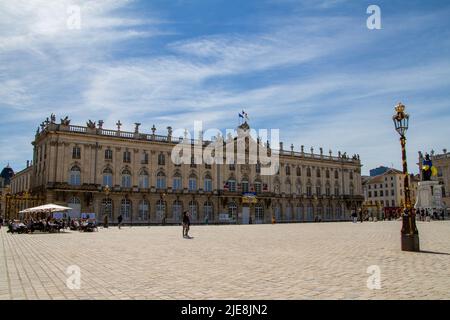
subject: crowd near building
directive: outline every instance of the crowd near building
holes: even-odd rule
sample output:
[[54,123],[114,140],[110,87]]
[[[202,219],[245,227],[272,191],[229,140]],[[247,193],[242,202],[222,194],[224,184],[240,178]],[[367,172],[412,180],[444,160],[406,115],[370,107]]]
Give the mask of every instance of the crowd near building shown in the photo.
[[[172,128],[167,127],[167,134],[159,135],[154,124],[150,133],[141,133],[137,122],[134,132],[122,131],[120,120],[116,130],[103,129],[103,121],[94,122],[89,121],[86,126],[71,125],[67,117],[57,124],[53,115],[38,127],[33,143],[33,161],[13,178],[11,186],[13,195],[27,193],[48,203],[56,203],[73,208],[72,213],[95,213],[100,219],[106,215],[114,223],[121,214],[125,223],[139,224],[162,223],[179,223],[182,212],[186,210],[190,211],[193,223],[252,223],[332,221],[349,220],[352,211],[360,208],[364,199],[361,180],[361,163],[358,155],[348,156],[345,152],[333,155],[331,151],[324,153],[321,147],[316,154],[313,148],[306,151],[303,145],[298,152],[292,146],[286,151],[281,141],[276,148],[247,134],[249,127],[247,121],[238,127],[236,136],[225,139],[224,143],[237,143],[241,135],[245,135],[246,153],[252,144],[268,153],[279,154],[279,164],[274,175],[261,175],[261,162],[210,164],[196,162],[176,164],[172,161],[171,153],[175,145],[180,144],[184,137],[172,137]],[[201,141],[201,147],[206,148],[212,141]],[[192,144],[199,142],[192,139]]]

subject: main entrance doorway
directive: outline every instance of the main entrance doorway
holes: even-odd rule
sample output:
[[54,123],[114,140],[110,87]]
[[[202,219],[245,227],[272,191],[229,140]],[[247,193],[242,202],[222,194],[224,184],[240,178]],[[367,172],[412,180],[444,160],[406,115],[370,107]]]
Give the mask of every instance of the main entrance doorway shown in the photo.
[[250,208],[251,207],[245,206],[243,207],[242,208],[242,224],[249,224],[250,212]]

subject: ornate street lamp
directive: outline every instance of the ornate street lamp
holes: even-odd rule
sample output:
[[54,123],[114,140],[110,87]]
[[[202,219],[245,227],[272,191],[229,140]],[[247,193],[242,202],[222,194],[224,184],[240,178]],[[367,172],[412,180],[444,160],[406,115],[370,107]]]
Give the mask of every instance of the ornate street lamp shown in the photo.
[[404,180],[404,190],[405,199],[403,207],[401,238],[401,247],[402,251],[419,251],[419,238],[418,231],[415,220],[415,214],[412,209],[410,194],[409,178],[407,166],[406,145],[406,139],[405,135],[409,125],[409,116],[405,111],[405,106],[400,102],[395,108],[395,113],[393,117],[393,121],[395,126],[395,130],[399,133],[402,150],[402,156]]

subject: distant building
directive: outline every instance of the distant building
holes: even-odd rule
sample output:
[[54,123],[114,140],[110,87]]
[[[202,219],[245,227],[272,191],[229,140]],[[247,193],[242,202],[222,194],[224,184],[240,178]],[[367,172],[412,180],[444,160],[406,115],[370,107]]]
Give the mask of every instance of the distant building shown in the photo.
[[390,168],[382,166],[379,167],[371,170],[370,171],[370,177],[373,177],[383,174],[389,170]]
[[33,168],[29,161],[27,163],[27,167],[24,169],[18,172],[12,177],[10,181],[10,185],[11,193],[14,194],[23,194],[30,191]]
[[[300,151],[294,151],[293,145],[286,151],[281,142],[278,151],[245,134],[250,128],[246,122],[238,127],[238,137],[227,137],[224,145],[236,146],[240,140],[245,147],[245,159],[249,159],[249,149],[262,150],[261,154],[278,153],[280,164],[276,173],[272,175],[261,175],[261,162],[251,163],[208,164],[195,162],[178,164],[171,161],[172,149],[184,139],[172,136],[172,129],[168,127],[167,135],[156,135],[154,126],[151,133],[140,132],[138,123],[134,132],[121,131],[119,121],[117,130],[104,129],[102,120],[98,125],[90,122],[85,126],[71,125],[67,117],[57,124],[53,118],[40,126],[32,143],[34,155],[31,173],[31,188],[26,182],[29,169],[19,172],[14,188],[17,192],[29,188],[32,196],[41,197],[43,201],[65,205],[72,208],[72,213],[95,212],[99,218],[107,217],[113,223],[121,213],[126,223],[179,223],[182,211],[190,210],[192,223],[202,223],[207,218],[210,223],[221,223],[226,215],[228,221],[248,223],[250,218],[255,223],[319,221],[338,221],[350,219],[351,212],[361,206],[363,200],[360,175],[361,163],[358,155],[350,157],[340,151],[336,157],[330,153],[307,151],[302,146]],[[201,148],[212,145],[213,141],[202,141]],[[234,151],[233,159],[238,156]]]
[[[394,218],[398,217],[405,204],[404,179],[403,172],[393,168],[390,168],[382,174],[372,177],[365,177],[362,179],[363,183],[363,189],[365,200],[364,204],[367,207],[379,208],[386,218]],[[410,193],[411,203],[413,206],[415,202],[419,176],[410,175]]]

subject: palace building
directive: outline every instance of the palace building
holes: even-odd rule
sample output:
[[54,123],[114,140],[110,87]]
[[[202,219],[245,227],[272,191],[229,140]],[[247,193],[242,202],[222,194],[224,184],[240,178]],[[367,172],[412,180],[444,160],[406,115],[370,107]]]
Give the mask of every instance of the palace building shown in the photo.
[[[364,200],[361,182],[361,164],[359,156],[348,157],[345,153],[333,156],[331,151],[326,155],[321,148],[319,154],[305,151],[303,145],[297,153],[291,144],[290,150],[284,150],[281,142],[278,150],[273,149],[268,143],[263,144],[249,135],[245,137],[245,152],[249,151],[249,145],[254,145],[268,154],[278,154],[279,164],[274,175],[261,175],[261,162],[252,163],[246,159],[244,163],[205,164],[196,162],[177,164],[172,161],[171,153],[174,147],[182,142],[183,138],[174,138],[170,126],[166,135],[157,135],[154,124],[150,134],[140,132],[138,123],[134,132],[121,131],[119,120],[117,130],[103,129],[103,121],[95,122],[89,121],[86,126],[71,125],[67,117],[57,124],[53,115],[42,123],[32,144],[34,148],[29,192],[34,196],[45,199],[45,202],[65,205],[73,208],[72,213],[95,213],[100,221],[106,215],[113,224],[121,213],[125,223],[144,224],[179,223],[182,212],[189,209],[193,223],[266,223],[348,220],[352,210],[359,208]],[[249,128],[247,121],[238,128],[237,137],[228,137],[227,144],[237,144],[241,135],[245,135]],[[207,148],[211,141],[203,141],[199,143],[202,149]],[[199,142],[191,139],[192,145]]]

